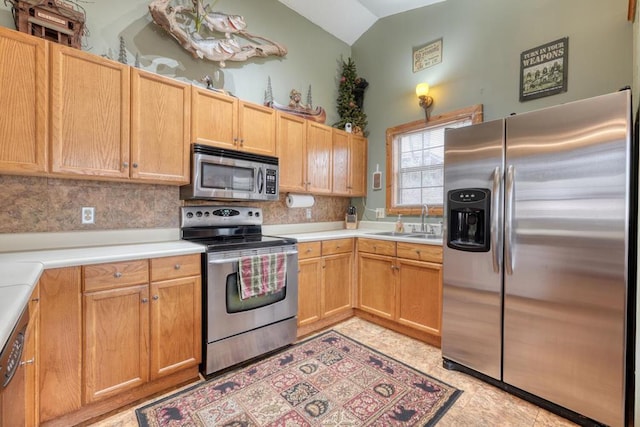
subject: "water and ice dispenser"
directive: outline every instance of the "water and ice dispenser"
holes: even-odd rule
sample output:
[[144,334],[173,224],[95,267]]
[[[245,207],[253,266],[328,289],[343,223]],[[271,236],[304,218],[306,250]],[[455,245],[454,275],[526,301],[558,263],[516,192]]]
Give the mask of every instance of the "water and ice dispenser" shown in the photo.
[[490,219],[491,193],[490,189],[474,188],[458,189],[449,191],[447,195],[448,201],[448,224],[447,243],[448,247],[462,251],[479,252],[487,252],[490,248]]

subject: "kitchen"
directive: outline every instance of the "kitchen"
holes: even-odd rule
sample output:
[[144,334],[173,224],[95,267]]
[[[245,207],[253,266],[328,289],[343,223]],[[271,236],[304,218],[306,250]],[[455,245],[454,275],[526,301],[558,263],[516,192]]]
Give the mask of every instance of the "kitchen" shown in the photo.
[[[475,2],[450,0],[428,8],[383,19],[351,47],[335,39],[276,2],[218,2],[215,7],[229,13],[239,13],[247,18],[250,28],[283,41],[291,51],[287,59],[232,67],[221,71],[224,87],[242,99],[260,103],[268,75],[272,80],[276,98],[285,98],[292,85],[304,88],[312,82],[315,104],[324,106],[331,114],[336,96],[336,58],[341,55],[354,57],[360,74],[371,82],[366,94],[365,109],[369,117],[368,177],[380,165],[385,165],[384,132],[389,127],[423,117],[424,113],[417,105],[413,89],[420,80],[429,81],[435,101],[433,115],[478,103],[484,104],[485,120],[612,91],[630,83],[633,73],[632,24],[626,21],[626,2],[620,1],[618,8],[594,3],[591,7],[563,5],[512,5],[507,2],[485,8]],[[174,236],[179,225],[177,211],[181,204],[176,186],[114,183],[2,175],[4,205],[10,207],[2,213],[2,247],[14,251],[34,244],[42,248],[52,247],[55,238],[74,239],[78,231],[96,231],[100,235],[108,235],[107,230],[124,230],[135,239],[145,239],[145,229]],[[118,34],[123,33],[128,43],[143,51],[151,63],[169,74],[195,81],[212,72],[212,65],[191,59],[169,38],[158,34],[146,17],[146,1],[120,8],[131,12],[124,16],[115,16],[107,21],[119,23],[99,30],[100,17],[113,16],[113,6],[90,5],[91,50],[97,54],[116,49]],[[532,46],[562,36],[569,36],[571,40],[569,90],[565,93],[525,103],[517,103],[517,59],[520,52]],[[452,58],[426,72],[412,74],[408,60],[411,47],[443,36],[445,57]],[[318,194],[310,223],[340,221],[351,202],[349,198]],[[263,203],[265,224],[309,223],[303,209],[287,209],[283,197],[277,202]],[[81,225],[79,213],[82,206],[96,206],[96,225]],[[366,208],[385,207],[384,192],[368,190]],[[356,198],[353,203],[368,221],[373,219],[371,212],[363,209],[364,199]],[[0,10],[3,26],[12,27],[11,15],[6,7]],[[440,16],[452,17],[465,31],[458,30]],[[306,45],[320,44],[328,48],[309,52]],[[175,58],[180,61],[158,61],[156,56]],[[537,26],[526,25],[534,18]],[[305,34],[308,39],[303,41],[298,34]],[[284,20],[288,25],[275,24]]]

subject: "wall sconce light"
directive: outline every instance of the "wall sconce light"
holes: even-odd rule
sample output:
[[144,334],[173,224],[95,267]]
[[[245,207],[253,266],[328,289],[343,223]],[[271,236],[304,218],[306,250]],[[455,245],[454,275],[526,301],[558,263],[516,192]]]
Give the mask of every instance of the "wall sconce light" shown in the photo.
[[428,96],[429,89],[429,85],[426,83],[421,83],[416,86],[416,94],[419,99],[419,106],[425,110],[426,120],[430,119],[429,118],[429,111],[433,104],[433,98],[430,96]]

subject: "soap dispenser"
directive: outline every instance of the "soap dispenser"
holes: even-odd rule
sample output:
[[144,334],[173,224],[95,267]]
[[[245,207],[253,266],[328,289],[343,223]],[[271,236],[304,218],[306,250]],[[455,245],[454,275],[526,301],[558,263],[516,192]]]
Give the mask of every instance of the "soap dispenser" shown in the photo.
[[395,232],[400,232],[398,233],[404,232],[404,225],[401,218],[403,214],[399,214],[398,217],[395,227]]

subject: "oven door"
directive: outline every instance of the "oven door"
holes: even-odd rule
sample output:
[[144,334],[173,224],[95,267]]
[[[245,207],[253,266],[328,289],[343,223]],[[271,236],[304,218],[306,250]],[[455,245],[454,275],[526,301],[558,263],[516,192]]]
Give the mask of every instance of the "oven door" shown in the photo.
[[[298,254],[296,245],[279,246],[228,252],[216,252],[207,254],[207,263],[205,299],[206,303],[206,341],[210,343],[274,323],[297,316],[298,300]],[[286,253],[286,274],[285,287],[277,293],[254,297],[244,300],[240,299],[238,286],[239,278],[238,268],[240,257],[266,254],[280,252]]]

